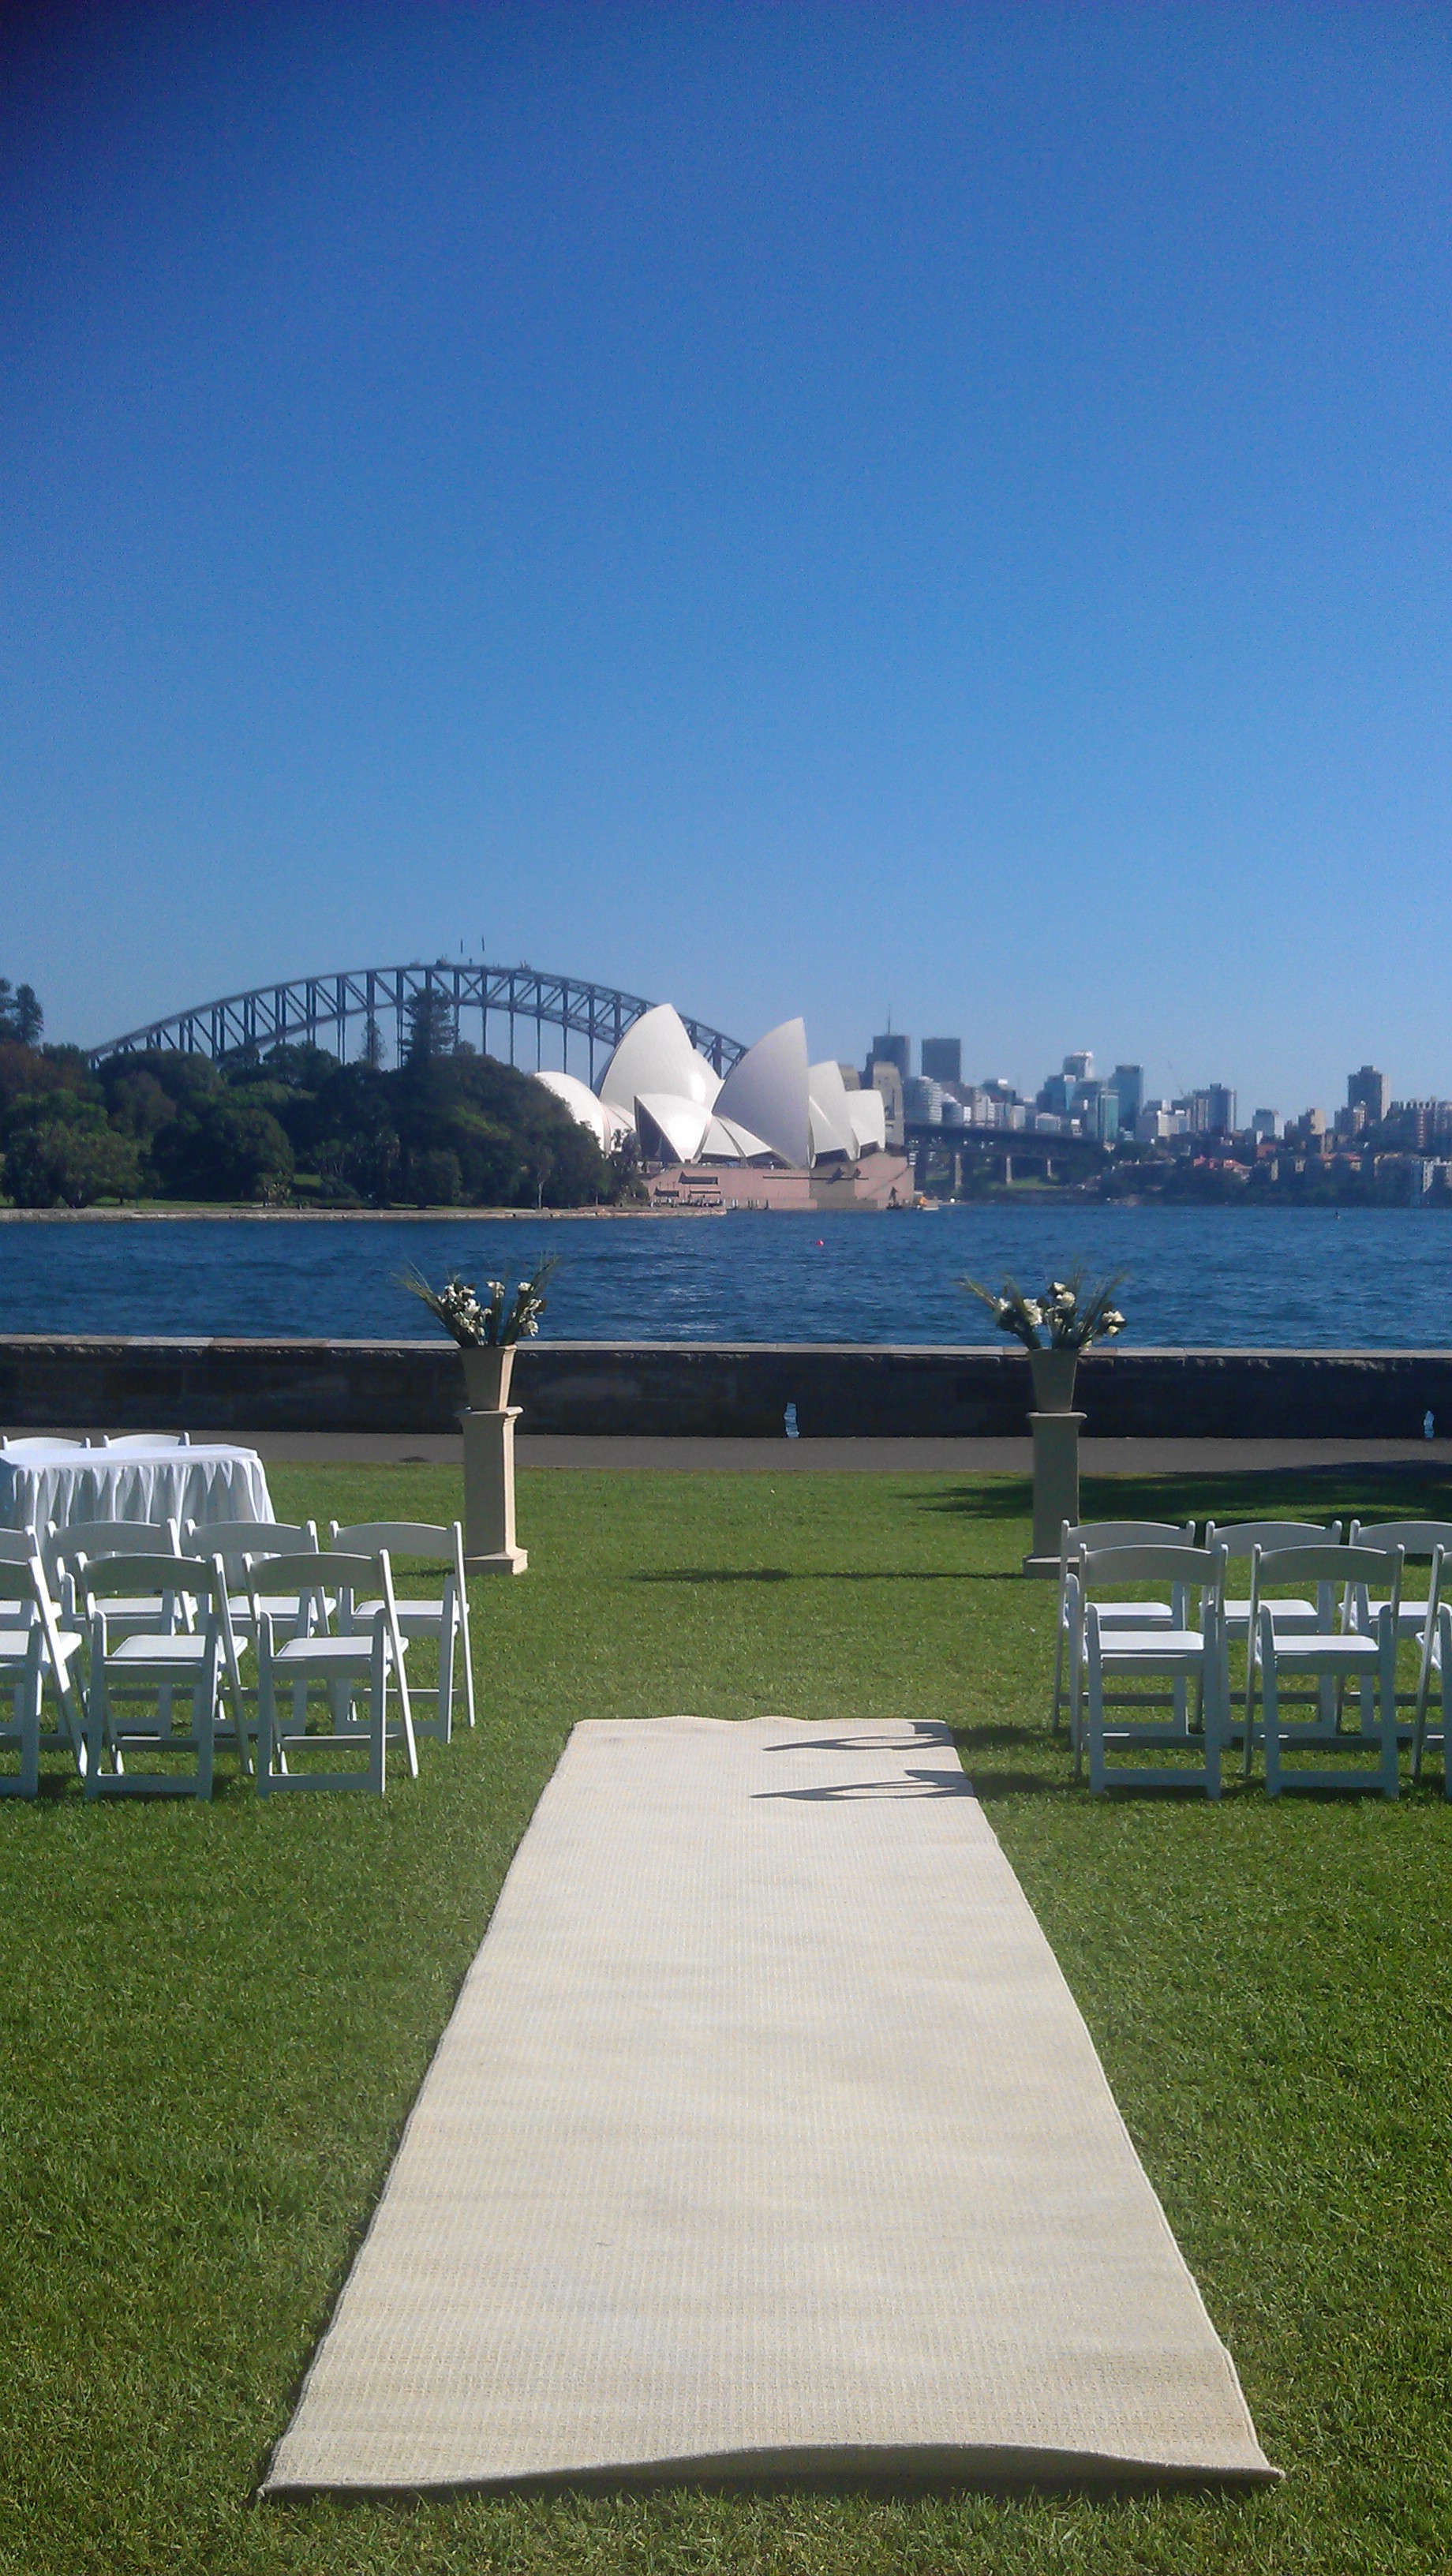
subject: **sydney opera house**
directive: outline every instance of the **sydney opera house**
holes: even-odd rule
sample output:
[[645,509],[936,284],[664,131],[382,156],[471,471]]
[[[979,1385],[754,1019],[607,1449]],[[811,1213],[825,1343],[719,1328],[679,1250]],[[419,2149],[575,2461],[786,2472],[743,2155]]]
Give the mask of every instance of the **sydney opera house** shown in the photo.
[[885,1153],[885,1103],[876,1090],[850,1089],[837,1062],[810,1063],[803,1020],[784,1022],[753,1045],[723,1079],[695,1048],[675,1008],[665,1003],[642,1014],[617,1047],[595,1091],[569,1073],[541,1072],[539,1078],[610,1152],[627,1133],[636,1136],[643,1165],[655,1169],[654,1195],[669,1198],[689,1175],[694,1191],[711,1185],[721,1205],[886,1203],[910,1188],[905,1163]]

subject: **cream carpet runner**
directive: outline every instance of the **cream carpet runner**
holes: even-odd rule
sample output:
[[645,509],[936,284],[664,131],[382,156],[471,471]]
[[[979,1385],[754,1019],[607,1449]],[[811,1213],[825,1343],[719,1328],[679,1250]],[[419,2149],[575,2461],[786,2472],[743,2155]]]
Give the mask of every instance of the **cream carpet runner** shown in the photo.
[[1260,2482],[1271,2477],[1238,2383],[1129,2139],[1064,1978],[962,1772],[947,1731],[931,1725],[676,1719],[580,1724],[538,1806],[413,2112],[385,2191],[265,2482],[270,2493],[812,2477]]

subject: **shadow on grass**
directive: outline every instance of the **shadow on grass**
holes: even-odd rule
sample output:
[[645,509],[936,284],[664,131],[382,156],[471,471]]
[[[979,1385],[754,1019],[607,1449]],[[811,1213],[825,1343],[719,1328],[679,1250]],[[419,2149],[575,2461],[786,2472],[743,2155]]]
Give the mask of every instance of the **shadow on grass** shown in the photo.
[[[1063,1738],[1058,1739],[1056,1751],[1051,1753],[1052,1740],[1043,1730],[1020,1725],[994,1724],[973,1726],[952,1725],[951,1730],[962,1767],[979,1802],[985,1806],[1010,1799],[1071,1797],[1083,1794],[1063,1768],[1029,1768],[1029,1761],[1063,1763]],[[1002,1764],[1003,1755],[1019,1755],[1018,1763]]]
[[698,1568],[635,1570],[629,1578],[633,1582],[658,1585],[720,1585],[798,1582],[867,1584],[877,1582],[952,1583],[1021,1581],[1019,1574],[970,1568],[789,1569],[769,1567],[763,1568]]
[[[1335,1514],[1446,1517],[1452,1484],[1446,1470],[1413,1462],[1157,1475],[1083,1476],[1080,1509],[1084,1518],[1233,1521],[1277,1517],[1324,1519]],[[903,1497],[911,1510],[983,1521],[1021,1520],[1029,1516],[1031,1490],[1027,1479],[985,1479],[958,1484],[936,1495]]]

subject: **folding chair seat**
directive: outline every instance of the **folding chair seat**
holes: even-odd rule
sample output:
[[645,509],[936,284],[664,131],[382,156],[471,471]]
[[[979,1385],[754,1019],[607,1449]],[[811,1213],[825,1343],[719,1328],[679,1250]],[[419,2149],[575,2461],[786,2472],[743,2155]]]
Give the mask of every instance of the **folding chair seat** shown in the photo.
[[[1082,1627],[1073,1630],[1068,1614],[1069,1572],[1086,1550],[1157,1544],[1190,1546],[1194,1543],[1194,1521],[1179,1525],[1134,1521],[1103,1522],[1073,1525],[1066,1521],[1061,1526],[1059,1586],[1051,1728],[1057,1733],[1067,1702],[1075,1706],[1083,1648]],[[1171,1604],[1146,1601],[1135,1604],[1101,1604],[1101,1625],[1134,1624],[1138,1626],[1174,1624]]]
[[[189,1558],[114,1558],[93,1564],[82,1555],[75,1570],[76,1589],[90,1632],[86,1794],[211,1795],[223,1697],[232,1707],[231,1735],[247,1765],[245,1717],[225,1576],[220,1562]],[[164,1620],[151,1630],[133,1629],[113,1643],[108,1637],[104,1604],[139,1573],[170,1601],[185,1605],[189,1624]],[[127,1767],[138,1748],[162,1755],[190,1752],[196,1756],[192,1774]],[[178,1698],[190,1704],[189,1721],[177,1727],[174,1710]]]
[[[420,1580],[413,1562],[401,1578],[395,1563],[401,1557],[438,1569],[443,1577],[437,1596],[417,1597],[412,1591],[396,1595],[396,1610],[401,1636],[434,1640],[438,1650],[438,1683],[432,1689],[410,1680],[415,1735],[430,1735],[447,1744],[451,1739],[456,1649],[461,1650],[464,1712],[471,1730],[476,1720],[462,1525],[457,1521],[448,1526],[392,1522],[330,1527],[330,1547],[368,1553],[386,1549],[398,1580],[412,1587]],[[365,1620],[375,1616],[379,1603],[370,1599],[354,1606],[354,1615]],[[435,1717],[421,1720],[416,1707],[421,1697],[435,1700]]]
[[[1202,1789],[1210,1799],[1220,1795],[1222,1750],[1228,1706],[1228,1683],[1221,1612],[1225,1557],[1218,1551],[1183,1546],[1153,1545],[1085,1552],[1071,1578],[1071,1616],[1083,1622],[1087,1691],[1075,1747],[1077,1777],[1087,1741],[1090,1792],[1100,1795],[1111,1786]],[[1169,1588],[1173,1624],[1106,1626],[1100,1613],[1105,1605],[1095,1595],[1149,1585]],[[1188,1766],[1111,1764],[1108,1757],[1142,1749],[1182,1749],[1199,1757]],[[1109,1681],[1169,1684],[1168,1689],[1110,1692]],[[1198,1618],[1190,1616],[1193,1595],[1199,1594]],[[1199,1724],[1192,1721],[1191,1691]]]
[[[407,1645],[400,1632],[388,1552],[308,1552],[262,1560],[251,1567],[258,1660],[257,1793],[263,1797],[285,1790],[359,1789],[385,1793],[389,1745],[401,1747],[410,1778],[417,1776],[417,1752],[405,1667]],[[313,1594],[318,1607],[302,1628],[280,1644],[262,1601],[262,1579],[284,1591]],[[367,1766],[321,1771],[291,1767],[305,1756],[346,1751],[365,1753]],[[325,1693],[329,1721],[316,1731],[308,1725],[308,1695],[315,1688]],[[380,1595],[371,1616],[364,1620],[352,1607],[370,1589]],[[395,1724],[388,1717],[389,1681],[397,1686],[400,1715]],[[291,1695],[292,1722],[284,1720],[278,1704],[283,1692]],[[337,1627],[328,1626],[325,1604],[336,1602]]]
[[[80,1633],[61,1624],[33,1533],[0,1531],[0,1588],[6,1597],[0,1609],[0,1698],[10,1698],[10,1721],[0,1720],[0,1746],[17,1748],[20,1763],[16,1775],[0,1774],[0,1795],[37,1796],[39,1786],[39,1755],[42,1750],[68,1750],[83,1773],[86,1762],[83,1709],[76,1685],[75,1667],[83,1642]],[[45,1696],[48,1689],[56,1703],[60,1724],[48,1729],[45,1725]]]
[[[1374,1789],[1393,1799],[1399,1791],[1396,1671],[1402,1564],[1400,1551],[1306,1545],[1254,1552],[1251,1603],[1257,1622],[1245,1706],[1244,1771],[1250,1778],[1257,1730],[1263,1741],[1267,1795],[1309,1788]],[[1271,1595],[1286,1585],[1317,1590],[1317,1626],[1310,1632],[1277,1628]],[[1375,1769],[1285,1768],[1285,1753],[1309,1745],[1340,1760],[1365,1751],[1369,1737],[1379,1746]],[[1384,1584],[1389,1588],[1371,1628],[1348,1626],[1342,1613],[1346,1588]],[[1283,1679],[1314,1682],[1318,1714],[1310,1720],[1287,1717],[1286,1706],[1307,1704],[1281,1689]],[[1358,1733],[1341,1732],[1341,1698],[1348,1685],[1361,1694],[1361,1727]],[[1259,1731],[1254,1714],[1257,1678],[1263,1711]]]

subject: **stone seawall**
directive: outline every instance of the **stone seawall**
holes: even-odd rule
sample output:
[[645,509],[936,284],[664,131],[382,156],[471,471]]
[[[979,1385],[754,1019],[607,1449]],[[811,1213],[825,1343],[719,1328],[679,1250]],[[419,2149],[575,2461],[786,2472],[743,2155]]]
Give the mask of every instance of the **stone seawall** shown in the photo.
[[[804,1437],[1014,1436],[1023,1432],[1031,1394],[1026,1358],[1006,1348],[796,1345],[572,1344],[544,1341],[520,1349],[513,1383],[530,1432],[584,1435],[779,1437],[789,1402]],[[464,1392],[456,1354],[446,1342],[0,1336],[0,1429],[437,1432],[452,1429]],[[1118,1350],[1093,1353],[1080,1367],[1078,1402],[1092,1437],[1420,1439],[1428,1410],[1442,1436],[1452,1435],[1452,1353],[1436,1351]]]

